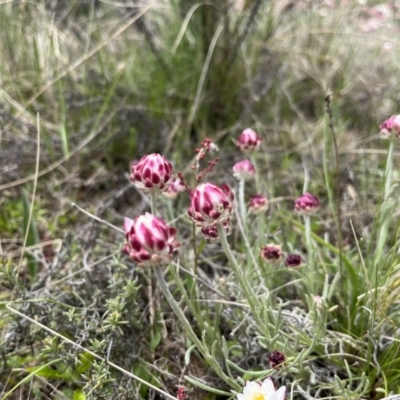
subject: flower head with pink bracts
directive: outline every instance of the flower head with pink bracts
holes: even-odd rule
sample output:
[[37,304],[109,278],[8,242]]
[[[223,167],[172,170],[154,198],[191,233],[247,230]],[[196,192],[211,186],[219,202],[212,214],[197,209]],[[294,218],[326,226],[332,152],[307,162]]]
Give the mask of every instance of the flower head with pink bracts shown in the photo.
[[282,252],[281,247],[280,245],[272,244],[268,244],[261,248],[261,256],[265,262],[270,263],[276,263],[280,262],[283,258],[284,257],[284,253]]
[[246,159],[241,161],[234,164],[233,169],[233,176],[238,179],[241,180],[247,181],[255,177],[256,171],[254,165],[248,160]]
[[246,128],[240,135],[236,142],[236,146],[241,150],[245,152],[250,152],[255,150],[259,148],[261,144],[262,140],[260,136],[252,129],[250,128]]
[[178,195],[180,193],[186,190],[186,189],[182,182],[181,178],[176,178],[175,180],[171,181],[167,190],[162,193],[164,196],[170,199],[175,199]]
[[275,350],[270,353],[269,358],[268,357],[270,367],[275,369],[279,369],[281,366],[286,360],[286,358],[284,354],[276,350]]
[[[211,226],[206,226],[201,229],[201,231],[204,235],[207,241],[210,242],[216,241],[220,238],[218,229],[219,228],[215,225]],[[226,236],[230,235],[232,230],[231,220],[228,218],[227,220],[222,223],[223,228],[225,232]]]
[[301,256],[297,254],[289,254],[286,258],[285,262],[285,266],[288,267],[296,267],[300,266],[303,262],[303,260]]
[[252,214],[260,214],[268,210],[269,206],[269,202],[267,197],[263,195],[259,194],[251,196],[251,197],[249,201],[248,206],[249,209]]
[[207,227],[223,223],[228,220],[234,207],[234,194],[227,184],[223,184],[219,187],[210,183],[205,183],[200,185],[190,192],[191,205],[188,210],[188,214],[191,220],[198,226]]
[[237,395],[237,400],[284,400],[286,392],[286,387],[280,387],[277,391],[271,378],[267,378],[261,383],[247,381],[244,388],[243,393]]
[[313,214],[318,211],[320,207],[320,203],[318,198],[310,193],[306,192],[302,196],[295,200],[295,211],[300,214],[303,215],[309,215]]
[[146,214],[138,217],[133,220],[129,218],[125,218],[124,223],[124,227],[126,238],[128,243],[124,245],[123,250],[130,258],[138,263],[140,267],[151,267],[168,264],[172,259],[174,251],[179,247],[179,243],[175,239],[176,233],[176,229],[169,226],[162,220],[149,213],[144,213]]
[[132,163],[130,179],[137,188],[145,192],[159,193],[167,190],[172,178],[172,165],[167,161],[165,157],[156,153],[146,155],[140,159],[137,163]]
[[394,115],[389,118],[389,119],[384,121],[379,127],[380,131],[380,136],[385,139],[389,139],[394,135],[399,138],[400,136],[400,115]]

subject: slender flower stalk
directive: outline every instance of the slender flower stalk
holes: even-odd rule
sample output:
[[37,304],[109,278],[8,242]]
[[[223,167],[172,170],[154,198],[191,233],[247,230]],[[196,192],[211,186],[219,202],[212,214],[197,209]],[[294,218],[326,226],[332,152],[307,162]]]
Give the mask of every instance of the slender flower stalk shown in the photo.
[[385,181],[384,198],[385,203],[388,199],[390,193],[392,177],[393,162],[394,148],[394,140],[390,140],[390,142],[388,150],[386,166],[385,171]]
[[154,190],[151,194],[151,213],[154,215],[156,215],[157,211],[157,194]]
[[265,329],[266,336],[270,338],[268,323],[263,321],[260,316],[261,306],[257,295],[247,280],[239,266],[236,259],[233,254],[227,241],[225,230],[222,224],[218,224],[218,229],[222,247],[229,261],[231,267],[247,301],[257,323],[259,327]]
[[189,322],[181,309],[178,304],[173,297],[164,278],[164,274],[163,269],[159,266],[154,267],[154,272],[157,278],[160,288],[164,295],[164,296],[182,325],[188,335],[192,341],[200,351],[203,349],[203,345],[194,332]]
[[305,232],[306,240],[306,245],[310,260],[311,258],[312,260],[312,249],[311,230],[311,219],[310,215],[304,215]]
[[[260,179],[259,173],[257,172],[255,175],[256,188],[257,192],[260,192],[261,188]],[[252,163],[253,164],[256,171],[260,171],[257,165],[257,161],[255,155],[256,154],[251,154],[250,158]]]
[[239,194],[238,198],[239,202],[239,208],[242,221],[244,226],[246,227],[246,213],[245,194],[245,180],[243,179],[242,178],[239,182]]
[[252,179],[256,176],[256,171],[254,165],[248,160],[246,159],[236,163],[233,167],[233,176],[239,180],[239,203],[240,215],[244,225],[245,225],[246,214],[245,193],[245,181],[248,181]]
[[311,215],[315,214],[320,208],[320,203],[318,198],[307,192],[295,200],[294,208],[296,212],[304,217],[305,230],[306,244],[308,256],[309,264],[308,270],[310,275],[307,279],[307,283],[309,284],[312,291],[314,291],[314,285],[316,273],[317,272],[314,260],[313,252],[313,248],[311,234]]
[[186,333],[197,348],[204,358],[219,376],[226,382],[230,385],[237,390],[239,386],[235,381],[227,376],[222,370],[220,366],[217,362],[208,351],[205,347],[200,339],[196,335],[192,328],[190,323],[177,303],[171,293],[165,280],[163,270],[160,266],[157,266],[153,269],[159,284],[159,286],[169,304],[182,325]]
[[[375,257],[373,265],[373,269],[371,273],[371,283],[374,284],[377,282],[378,276],[377,277],[378,266],[381,257],[384,251],[384,247],[386,242],[390,224],[391,219],[390,214],[392,208],[389,195],[390,196],[392,180],[393,161],[394,149],[394,138],[389,136],[389,145],[387,157],[384,177],[385,181],[384,186],[384,194],[381,210],[383,223],[381,224],[378,237],[378,242],[376,246]],[[396,133],[398,138],[399,133],[399,128]],[[381,126],[381,132],[382,130],[382,124]]]

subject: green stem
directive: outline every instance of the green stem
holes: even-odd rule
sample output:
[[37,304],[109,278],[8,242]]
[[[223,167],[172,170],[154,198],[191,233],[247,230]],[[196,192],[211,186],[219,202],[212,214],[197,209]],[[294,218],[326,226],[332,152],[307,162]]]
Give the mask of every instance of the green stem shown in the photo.
[[388,151],[386,167],[385,172],[385,186],[384,197],[384,201],[387,202],[390,192],[391,185],[392,169],[393,162],[394,146],[394,141],[390,139],[390,143]]
[[245,195],[245,183],[244,179],[240,179],[239,184],[239,204],[240,214],[244,228],[246,228],[246,214]]
[[309,274],[308,282],[309,286],[312,293],[315,294],[314,291],[315,287],[314,286],[314,281],[316,278],[316,272],[314,266],[314,258],[312,245],[311,232],[311,217],[308,215],[304,215],[305,231],[306,240],[306,244],[308,256],[308,262],[309,266],[307,270],[308,276]]
[[220,377],[237,391],[240,387],[235,381],[224,374],[220,366],[217,362],[212,356],[194,332],[190,323],[177,303],[171,293],[166,282],[164,277],[163,270],[160,266],[156,266],[154,270],[156,276],[160,287],[165,297],[187,334],[191,340],[195,345],[205,359],[218,375]]
[[252,154],[250,158],[253,165],[256,171],[256,187],[257,193],[260,193],[260,179],[257,165],[256,158],[254,154]]
[[157,211],[157,195],[154,190],[151,194],[151,213],[154,215],[156,215]]
[[254,291],[244,275],[237,262],[232,252],[228,243],[225,231],[222,224],[218,224],[218,231],[220,236],[221,242],[222,247],[230,263],[231,267],[247,301],[256,321],[260,328],[265,328],[268,338],[270,337],[269,333],[269,329],[268,322],[266,323],[263,322],[260,315],[261,308],[261,304],[258,300],[257,295]]
[[389,197],[391,188],[393,158],[394,148],[394,143],[391,139],[390,142],[387,157],[385,172],[384,179],[385,177],[384,196],[381,208],[381,220],[382,222],[380,226],[378,240],[376,247],[372,273],[370,278],[373,285],[376,285],[377,282],[378,266],[382,257],[384,252],[384,248],[386,241],[391,220],[390,212],[391,212]]
[[164,277],[163,270],[160,266],[154,267],[155,274],[158,280],[159,285],[166,299],[176,315],[183,326],[186,332],[192,341],[202,353],[203,345],[194,332],[189,322],[181,309],[178,304],[173,297],[169,289]]

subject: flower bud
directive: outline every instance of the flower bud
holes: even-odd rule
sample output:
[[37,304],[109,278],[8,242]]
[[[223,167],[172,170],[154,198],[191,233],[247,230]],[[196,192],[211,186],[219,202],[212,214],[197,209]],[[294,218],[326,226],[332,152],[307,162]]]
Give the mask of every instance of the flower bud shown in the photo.
[[300,266],[303,262],[303,260],[301,256],[297,254],[289,254],[286,258],[285,262],[285,266],[288,267],[295,267]]
[[245,152],[250,152],[256,150],[261,144],[262,139],[261,138],[253,129],[249,128],[246,128],[240,135],[236,142],[236,146],[241,150]]
[[262,248],[261,251],[261,256],[266,262],[271,263],[275,263],[279,262],[283,259],[284,255],[281,249],[281,245],[272,244],[268,244]]
[[174,251],[179,247],[179,243],[175,239],[176,233],[176,229],[169,226],[162,220],[149,213],[144,213],[146,214],[138,217],[133,220],[129,218],[125,218],[124,223],[124,229],[126,234],[126,238],[128,243],[124,245],[123,250],[130,258],[138,263],[140,267],[150,267],[167,264],[172,261]]
[[269,206],[269,202],[267,197],[263,195],[259,194],[251,196],[251,197],[249,201],[248,206],[249,209],[252,214],[260,214],[268,210]]
[[384,121],[379,127],[380,131],[380,136],[384,139],[390,139],[394,133],[399,139],[400,135],[400,115],[394,115],[389,118],[389,119]]
[[164,196],[170,199],[175,199],[178,195],[180,193],[184,191],[185,190],[185,186],[183,185],[181,179],[179,178],[174,179],[169,185],[167,190],[162,193]]
[[236,163],[233,167],[233,176],[238,179],[241,180],[247,181],[255,177],[256,172],[255,168],[252,163],[248,160],[247,159]]
[[271,368],[278,369],[280,368],[281,364],[285,362],[286,360],[286,358],[284,354],[278,351],[274,350],[269,356],[269,363]]
[[[201,231],[204,235],[205,236],[207,241],[210,242],[216,241],[220,238],[219,237],[218,227],[215,225],[212,226],[206,226],[201,229]],[[225,233],[228,237],[231,233],[232,228],[230,219],[228,219],[222,223]]]
[[314,196],[309,193],[304,193],[301,197],[295,200],[295,211],[300,214],[303,215],[309,215],[313,214],[318,211],[320,207],[320,203],[317,197]]
[[146,155],[140,159],[140,161],[131,165],[131,172],[130,179],[137,188],[145,192],[154,192],[159,193],[167,190],[171,180],[172,180],[172,165],[167,161],[165,157],[156,153]]
[[219,187],[210,183],[206,183],[198,186],[190,192],[191,204],[188,210],[188,214],[190,218],[196,225],[204,227],[213,226],[228,220],[234,207],[234,195],[229,186],[224,184]]

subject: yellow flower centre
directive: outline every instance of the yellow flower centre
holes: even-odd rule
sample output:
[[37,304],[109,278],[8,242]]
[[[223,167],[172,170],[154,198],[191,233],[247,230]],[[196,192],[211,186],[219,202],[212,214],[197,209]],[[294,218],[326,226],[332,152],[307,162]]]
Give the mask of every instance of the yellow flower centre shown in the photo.
[[253,396],[251,400],[263,400],[265,399],[264,395],[260,393],[261,394],[255,394],[257,395]]

